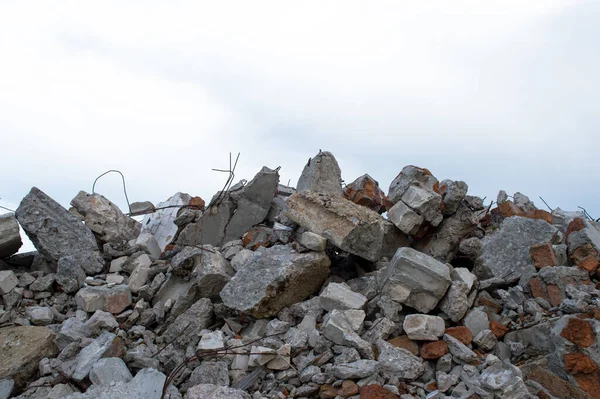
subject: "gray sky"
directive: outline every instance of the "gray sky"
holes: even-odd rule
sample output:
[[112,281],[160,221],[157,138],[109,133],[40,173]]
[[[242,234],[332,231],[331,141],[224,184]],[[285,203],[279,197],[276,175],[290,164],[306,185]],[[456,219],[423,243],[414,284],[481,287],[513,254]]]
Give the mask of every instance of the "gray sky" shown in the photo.
[[[494,199],[499,189],[525,192],[541,208],[540,194],[552,206],[570,210],[583,205],[594,217],[600,217],[599,150],[600,53],[597,40],[600,35],[600,1],[530,1],[376,2],[166,2],[26,2],[9,0],[0,3],[0,186],[0,205],[14,208],[34,184],[65,206],[81,189],[90,191],[94,178],[108,169],[120,169],[126,175],[130,200],[162,201],[179,190],[208,199],[222,186],[225,176],[209,169],[227,167],[229,152],[242,152],[236,178],[250,179],[262,166],[281,167],[281,182],[295,184],[306,161],[321,149],[335,153],[347,183],[367,172],[385,189],[405,164],[428,167],[436,177],[467,181],[471,194]],[[113,174],[98,182],[97,190],[125,209],[119,177]]]

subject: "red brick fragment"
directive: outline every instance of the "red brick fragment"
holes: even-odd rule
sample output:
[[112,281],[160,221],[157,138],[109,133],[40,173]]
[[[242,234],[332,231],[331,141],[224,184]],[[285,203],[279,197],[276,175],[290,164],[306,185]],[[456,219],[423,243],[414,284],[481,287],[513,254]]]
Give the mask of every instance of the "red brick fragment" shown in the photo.
[[379,385],[368,385],[363,387],[360,391],[360,399],[397,399],[400,397],[391,392],[390,390]]
[[578,374],[580,373],[589,374],[599,370],[598,365],[588,356],[582,353],[570,353],[564,355],[565,369],[571,374]]
[[591,326],[587,321],[576,318],[570,318],[566,327],[562,331],[560,335],[564,338],[572,342],[578,346],[583,348],[591,346],[595,341],[595,335]]
[[471,331],[468,327],[464,326],[459,326],[455,327],[446,328],[445,333],[457,339],[464,344],[468,345],[472,342],[473,336]]
[[585,222],[580,218],[574,218],[569,224],[566,231],[566,236],[565,238],[569,236],[572,233],[581,230],[585,228]]
[[494,335],[498,338],[502,338],[509,330],[510,329],[498,321],[492,320],[489,325],[490,329]]
[[421,357],[426,360],[430,360],[437,359],[443,356],[448,353],[448,347],[445,341],[439,340],[440,341],[431,342],[424,345],[421,349]]
[[534,266],[538,269],[548,266],[558,266],[558,263],[552,247],[549,243],[544,243],[531,246],[529,252]]
[[591,273],[595,272],[598,268],[599,264],[598,260],[592,255],[589,255],[581,261],[577,266],[588,271],[590,273]]

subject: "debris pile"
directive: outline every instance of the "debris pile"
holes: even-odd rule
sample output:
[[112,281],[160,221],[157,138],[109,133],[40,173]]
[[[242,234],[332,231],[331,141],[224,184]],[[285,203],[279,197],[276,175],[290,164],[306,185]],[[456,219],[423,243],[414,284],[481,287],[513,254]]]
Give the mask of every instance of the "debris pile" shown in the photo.
[[[24,198],[15,213],[0,216],[0,398],[95,398],[194,399],[377,398],[600,398],[600,225],[582,213],[539,209],[521,192],[510,197],[501,191],[494,207],[467,193],[466,182],[437,179],[427,168],[404,166],[385,194],[376,180],[366,174],[344,187],[340,168],[332,153],[320,152],[307,163],[296,189],[279,184],[278,169],[262,168],[252,180],[225,187],[207,204],[199,197],[178,192],[162,204],[134,203],[129,214],[146,215],[140,224],[100,194],[77,193],[68,211],[36,187]],[[19,224],[38,251],[16,255],[21,244]]]

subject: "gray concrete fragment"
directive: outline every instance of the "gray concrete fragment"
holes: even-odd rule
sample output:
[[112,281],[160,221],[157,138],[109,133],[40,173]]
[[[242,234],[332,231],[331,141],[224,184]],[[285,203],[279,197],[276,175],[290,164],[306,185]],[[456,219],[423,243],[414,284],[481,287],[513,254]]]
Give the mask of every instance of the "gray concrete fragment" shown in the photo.
[[[461,204],[467,193],[468,189],[468,185],[463,181],[451,181],[446,184],[445,185],[446,181],[443,181],[440,185],[440,189],[443,193],[443,199],[444,209],[443,213],[445,216],[450,215],[456,212]],[[446,187],[444,190],[444,185]]]
[[227,225],[224,238],[221,243],[225,243],[240,238],[255,225],[261,222],[266,218],[277,189],[279,180],[279,173],[264,166],[257,174],[243,189],[240,197],[237,203],[237,207],[233,215]]
[[292,220],[308,230],[324,237],[332,244],[343,250],[371,261],[376,261],[380,259],[385,235],[384,220],[379,214],[365,207],[356,204],[341,197],[325,194],[320,194],[309,192],[302,192],[291,195],[287,201],[288,208],[285,214]]
[[190,377],[189,382],[193,386],[201,384],[210,384],[228,387],[229,385],[229,376],[227,363],[220,361],[213,362],[203,361],[200,365],[194,369]]
[[0,259],[6,258],[18,252],[19,249],[22,245],[22,241],[20,235],[19,226],[13,213],[0,215]]
[[156,239],[152,234],[148,233],[142,233],[137,237],[136,241],[136,245],[142,250],[148,253],[154,259],[160,258],[162,251]]
[[31,306],[26,309],[25,315],[26,314],[27,319],[29,319],[32,325],[37,326],[46,326],[50,324],[54,321],[54,314],[51,308],[46,306]]
[[320,152],[315,157],[310,159],[304,168],[297,184],[297,191],[311,191],[321,193],[325,193],[337,196],[343,196],[341,171],[336,159],[330,152]]
[[487,352],[492,351],[498,342],[497,338],[489,329],[485,329],[475,336],[474,335],[473,341],[478,347]]
[[14,381],[11,379],[4,379],[0,380],[0,399],[8,399],[10,396],[14,387]]
[[352,379],[365,378],[370,376],[378,372],[379,366],[379,362],[374,360],[359,360],[349,363],[336,365],[331,368],[331,372],[334,377],[340,379]]
[[153,213],[155,211],[155,207],[152,202],[148,201],[139,201],[130,204],[130,216],[135,216],[144,215],[149,213]]
[[250,259],[253,255],[253,251],[244,248],[244,249],[240,250],[231,260],[230,263],[232,267],[235,271],[239,271]]
[[142,226],[140,234],[148,233],[153,235],[157,242],[162,253],[167,245],[174,239],[179,227],[173,222],[176,218],[181,206],[189,204],[192,198],[189,194],[178,192],[164,202],[157,204],[157,208],[163,208],[145,216],[141,224]]
[[465,345],[455,338],[447,334],[445,334],[443,338],[448,346],[450,352],[453,356],[455,361],[461,363],[469,363],[477,360],[477,355],[470,349]]
[[424,221],[424,217],[410,208],[403,202],[399,200],[392,208],[388,210],[387,215],[388,219],[401,231],[407,235],[416,234]]
[[309,249],[313,251],[324,251],[327,243],[327,239],[317,234],[308,231],[303,233],[302,233],[299,240],[300,244]]
[[435,341],[444,335],[445,327],[444,320],[440,317],[421,314],[410,314],[405,317],[403,324],[404,330],[411,340],[418,340]]
[[78,392],[77,391],[67,384],[56,384],[47,395],[47,399],[55,399],[64,398],[76,392]]
[[517,216],[513,216],[504,220],[497,231],[485,236],[482,241],[482,251],[475,263],[474,273],[481,279],[486,279],[494,277],[502,278],[506,281],[516,281],[523,275],[536,273],[528,251],[532,245],[551,242],[558,230],[543,220],[531,219]]
[[396,204],[401,198],[410,186],[417,186],[432,191],[439,181],[426,169],[410,165],[404,167],[397,177],[392,182],[389,187],[388,198],[391,203]]
[[200,384],[189,389],[183,398],[188,399],[251,399],[250,395],[242,390],[221,386],[209,384]]
[[113,203],[99,194],[89,194],[81,190],[71,202],[71,204],[84,218],[85,225],[103,242],[106,242],[117,246],[134,239],[140,234],[141,227],[139,222],[127,216]]
[[56,280],[63,290],[68,293],[72,293],[78,291],[84,284],[87,275],[79,264],[79,259],[73,256],[64,256],[59,259],[57,267]]
[[109,349],[116,337],[116,335],[105,331],[89,345],[82,349],[74,360],[74,364],[72,370],[71,378],[77,381],[82,381],[88,375],[92,368],[103,356]]
[[468,296],[470,290],[468,284],[462,281],[453,281],[445,295],[439,303],[439,307],[452,321],[457,322],[461,320],[469,309],[471,305]]
[[410,306],[423,313],[427,313],[433,310],[450,285],[451,281],[448,267],[431,257],[410,248],[399,248],[387,267],[382,274],[381,278],[383,294],[388,296],[393,300]]
[[185,278],[189,278],[195,281],[198,291],[199,297],[211,297],[218,294],[235,273],[229,262],[214,248],[209,245],[206,245],[201,248],[193,247],[186,247],[172,259],[172,266],[175,274]]
[[224,304],[229,307],[251,314],[256,317],[266,317],[274,315],[285,307],[301,301],[319,289],[329,273],[330,261],[324,252],[295,253],[290,246],[276,246],[260,252],[255,253],[242,269],[225,285],[220,294]]
[[442,220],[441,208],[442,198],[438,193],[415,186],[410,186],[402,196],[401,200],[409,207],[423,216],[425,220],[435,226],[439,225]]
[[483,311],[477,308],[473,308],[465,317],[463,323],[466,327],[470,329],[474,337],[478,335],[482,331],[489,328],[489,319],[487,314]]
[[402,348],[398,348],[385,341],[381,340],[376,343],[378,349],[379,355],[378,359],[379,363],[379,370],[389,377],[395,376],[398,378],[405,380],[414,380],[424,373],[425,367],[422,359],[414,355],[407,350]]
[[[86,392],[73,394],[64,399],[113,399],[117,398],[138,399],[160,399],[162,392],[164,381],[167,379],[165,375],[152,368],[146,368],[139,371],[132,380],[127,383],[119,382],[112,385],[102,385],[98,386],[94,385]],[[179,399],[182,397],[176,389],[169,389],[167,392],[171,399]]]
[[71,214],[59,204],[40,190],[34,187],[22,201],[16,211],[16,216],[20,224],[38,251],[55,265],[62,256],[73,256],[78,259],[81,267],[89,276],[98,273],[104,268],[104,262],[99,250],[95,237],[91,230],[87,227],[75,216]]
[[428,237],[417,244],[415,248],[435,258],[444,263],[450,262],[455,256],[459,249],[459,245],[464,238],[472,234],[478,222],[478,218],[475,212],[471,211],[463,201],[456,213],[444,219],[440,226]]
[[[212,324],[214,319],[213,308],[211,301],[207,298],[203,298],[194,303],[191,307],[176,318],[173,322],[169,323],[167,328],[162,336],[165,342],[170,342],[178,337],[176,344],[185,347],[188,345],[196,345],[198,341],[198,333],[204,329],[208,328]],[[185,334],[181,333],[185,330]]]
[[75,298],[78,308],[88,312],[94,312],[98,310],[102,310],[114,314],[120,313],[126,308],[131,305],[132,298],[130,288],[124,285],[118,285],[113,287],[99,286],[101,287],[85,287],[79,290],[76,295]]
[[89,373],[89,377],[91,382],[96,385],[110,385],[119,382],[128,383],[133,377],[131,373],[121,358],[103,358],[94,363]]
[[12,270],[2,270],[0,273],[0,295],[3,295],[7,294],[11,291],[18,285],[19,281]]
[[353,329],[351,324],[343,313],[337,310],[332,310],[325,318],[322,329],[323,335],[328,339],[337,344],[354,348],[363,354],[368,354],[372,356],[372,351],[371,344],[360,337]]
[[325,310],[330,311],[335,309],[343,311],[349,309],[362,309],[367,302],[367,298],[363,295],[353,291],[346,283],[330,283],[320,294],[321,305]]
[[525,195],[519,192],[517,192],[513,195],[514,203],[525,212],[531,211],[535,211],[537,209],[532,201]]

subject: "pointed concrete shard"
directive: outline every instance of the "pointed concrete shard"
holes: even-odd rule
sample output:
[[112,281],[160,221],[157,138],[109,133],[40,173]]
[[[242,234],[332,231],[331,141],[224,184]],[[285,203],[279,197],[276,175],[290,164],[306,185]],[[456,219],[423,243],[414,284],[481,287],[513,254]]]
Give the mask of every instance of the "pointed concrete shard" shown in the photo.
[[383,273],[382,280],[382,292],[393,300],[412,307],[423,313],[427,313],[434,309],[447,290],[451,283],[450,272],[446,265],[427,255],[410,248],[406,247],[398,250]]
[[322,252],[296,253],[289,246],[277,246],[255,253],[237,273],[225,286],[220,294],[224,304],[228,307],[250,314],[258,318],[270,317],[276,314],[283,308],[304,300],[310,295],[317,292],[329,274],[330,259]]
[[90,229],[83,224],[80,220],[43,192],[34,186],[28,195],[24,198],[16,211],[16,217],[30,239],[38,251],[54,264],[57,264],[59,259],[64,256],[72,256],[79,261],[82,269],[88,274],[100,273],[104,266],[104,262],[99,250],[95,236]]
[[5,214],[0,216],[0,259],[6,258],[18,252],[19,249],[22,245],[19,229],[19,226],[16,218],[14,214]]
[[374,262],[380,259],[386,231],[384,224],[384,220],[378,213],[340,197],[328,194],[322,194],[311,192],[299,192],[289,197],[287,201],[288,209],[285,215],[306,229],[327,238],[329,242],[341,249],[348,252]]
[[341,170],[334,156],[329,152],[320,152],[315,157],[311,158],[305,166],[297,185],[298,192],[305,191],[311,191],[321,193],[325,193],[341,197],[343,196]]

